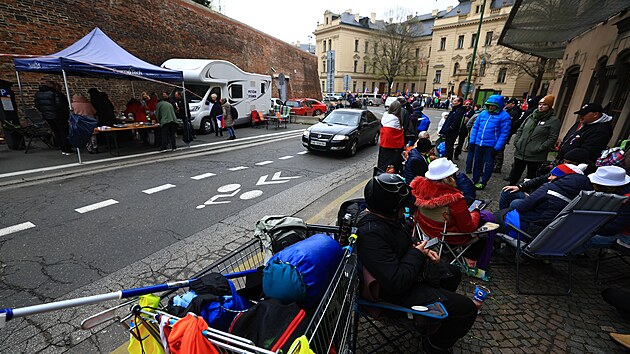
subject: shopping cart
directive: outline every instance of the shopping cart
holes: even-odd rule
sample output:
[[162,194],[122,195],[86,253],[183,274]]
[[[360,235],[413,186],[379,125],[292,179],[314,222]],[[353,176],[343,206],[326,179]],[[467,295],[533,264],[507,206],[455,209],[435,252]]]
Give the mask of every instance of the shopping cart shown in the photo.
[[[359,282],[356,264],[356,254],[352,252],[353,238],[349,246],[344,248],[344,255],[321,301],[314,312],[304,334],[308,341],[310,349],[319,354],[334,352],[338,353],[354,351],[351,347],[355,333],[353,310]],[[161,316],[168,316],[171,325],[177,322],[177,318],[165,312],[163,308],[150,312],[144,310],[137,304],[137,300],[132,300],[91,316],[82,322],[82,328],[87,330],[114,319],[127,329],[138,340],[145,340],[133,330],[141,323],[159,344],[160,338],[158,326]],[[259,240],[253,240],[193,276],[195,278],[214,272],[228,275],[237,290],[246,289],[246,275],[252,273],[257,268],[264,265],[264,255]],[[209,328],[202,333],[214,346],[227,353],[235,353],[270,354],[274,352],[258,347],[250,340],[217,330]],[[309,236],[316,234],[326,234],[337,240],[342,237],[340,227],[317,225],[307,225],[307,232]],[[174,295],[177,290],[171,290],[161,295],[163,306],[164,300]],[[123,315],[119,315],[120,311],[130,309]]]

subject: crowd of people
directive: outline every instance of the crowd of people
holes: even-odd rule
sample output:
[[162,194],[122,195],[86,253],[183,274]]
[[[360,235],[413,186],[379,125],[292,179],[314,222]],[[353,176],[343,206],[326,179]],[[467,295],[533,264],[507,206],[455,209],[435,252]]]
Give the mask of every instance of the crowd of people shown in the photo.
[[[603,158],[612,135],[611,118],[599,103],[588,103],[575,113],[580,120],[559,140],[560,122],[553,108],[555,101],[553,95],[531,97],[524,108],[515,97],[507,100],[499,95],[491,95],[481,108],[459,97],[453,99],[450,111],[444,113],[438,129],[437,147],[428,133],[428,117],[423,123],[422,104],[401,97],[389,106],[381,121],[381,136],[376,174],[365,186],[364,194],[367,205],[358,222],[358,255],[363,265],[382,286],[382,299],[404,306],[442,301],[450,315],[438,330],[429,335],[423,349],[429,353],[448,352],[449,348],[471,328],[477,313],[471,300],[455,292],[460,280],[459,270],[445,265],[434,251],[425,247],[427,242],[413,238],[413,227],[417,227],[429,238],[440,237],[443,232],[459,234],[448,238],[447,243],[454,245],[470,245],[462,256],[468,267],[486,270],[496,244],[493,239],[477,238],[473,233],[488,222],[496,223],[499,232],[507,233],[505,226],[507,221],[534,236],[547,226],[580,192],[593,190],[630,197],[630,179],[623,165],[623,159]],[[626,201],[615,217],[598,230],[596,235],[574,252],[581,253],[591,248],[611,247],[618,240],[630,244],[630,202]],[[477,191],[485,189],[494,173],[501,171],[504,149],[510,140],[514,148],[514,157],[499,198],[499,208],[493,211],[481,210],[473,205]],[[468,153],[463,173],[454,162],[465,149]],[[550,151],[558,151],[555,160],[547,161]],[[607,294],[607,298],[616,299],[620,296]]]

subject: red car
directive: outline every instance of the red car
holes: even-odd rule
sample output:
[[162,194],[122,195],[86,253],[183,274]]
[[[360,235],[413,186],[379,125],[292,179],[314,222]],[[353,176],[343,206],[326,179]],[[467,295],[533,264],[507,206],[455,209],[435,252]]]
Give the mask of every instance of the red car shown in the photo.
[[303,98],[301,99],[291,99],[287,100],[286,105],[291,108],[291,114],[296,115],[306,116],[308,115],[317,116],[325,112],[327,108],[325,104],[317,100],[308,98]]

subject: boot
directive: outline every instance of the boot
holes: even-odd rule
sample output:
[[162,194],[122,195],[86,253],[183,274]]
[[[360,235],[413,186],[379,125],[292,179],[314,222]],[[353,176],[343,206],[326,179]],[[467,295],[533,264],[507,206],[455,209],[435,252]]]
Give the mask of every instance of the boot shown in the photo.
[[626,348],[630,349],[630,334],[610,333],[611,338],[616,342],[620,344]]

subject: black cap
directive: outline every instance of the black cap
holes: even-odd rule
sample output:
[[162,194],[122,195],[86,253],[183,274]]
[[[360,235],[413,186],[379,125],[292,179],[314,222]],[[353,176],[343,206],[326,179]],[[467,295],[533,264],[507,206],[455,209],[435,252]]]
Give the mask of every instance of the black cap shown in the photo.
[[604,112],[603,108],[600,104],[596,103],[587,103],[578,111],[574,112],[574,114],[583,115],[588,114],[586,113],[597,112],[602,113]]
[[563,157],[565,161],[568,160],[572,162],[574,162],[578,164],[591,162],[590,154],[589,151],[584,148],[574,148],[565,153],[564,157]]
[[419,152],[424,153],[428,152],[429,151],[434,147],[432,143],[429,139],[424,138],[417,140],[416,148]]

